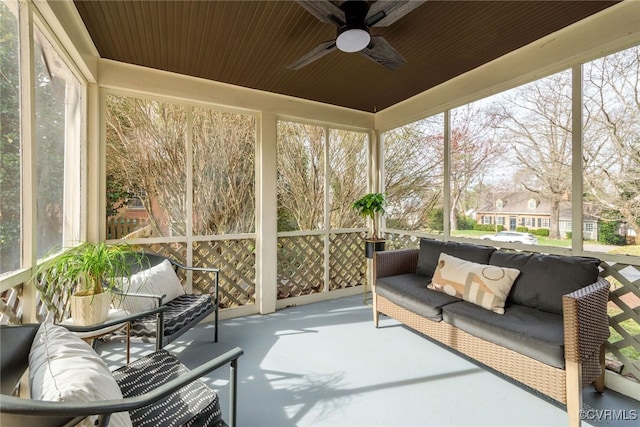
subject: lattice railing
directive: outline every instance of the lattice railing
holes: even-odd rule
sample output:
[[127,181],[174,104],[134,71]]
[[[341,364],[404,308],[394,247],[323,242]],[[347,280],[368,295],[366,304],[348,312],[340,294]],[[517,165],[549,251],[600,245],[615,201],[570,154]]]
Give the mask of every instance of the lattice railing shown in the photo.
[[388,250],[415,248],[419,248],[420,237],[404,234],[385,232],[385,236],[386,242],[385,249]]
[[23,311],[23,286],[22,284],[6,290],[0,294],[0,324],[17,324],[21,323]]
[[347,288],[365,284],[367,279],[366,276],[366,261],[364,248],[364,244],[361,233],[339,233],[330,235],[329,281],[329,289],[334,290]]
[[[220,308],[227,308],[255,304],[256,285],[255,280],[255,239],[240,239],[236,240],[201,241],[193,243],[193,267],[214,267],[220,269],[219,282],[220,296]],[[213,279],[194,273],[193,278],[193,286],[203,292],[212,293]]]
[[[181,264],[185,264],[187,247],[186,243],[174,242],[166,243],[140,244],[134,246],[141,250],[158,254],[174,260]],[[177,271],[182,282],[186,279],[184,271]]]
[[607,278],[612,285],[608,310],[611,335],[606,347],[607,358],[615,358],[619,364],[616,368],[620,370],[621,374],[640,380],[640,267],[624,264],[603,262],[601,266],[603,270],[601,276]]
[[306,295],[323,292],[324,288],[324,235],[305,235],[303,236],[287,236],[278,238],[277,271],[278,300],[292,297]]
[[[255,239],[240,239],[238,240],[227,240],[201,241],[193,243],[193,255],[192,267],[212,267],[220,269],[219,280],[219,292],[220,308],[227,308],[241,306],[255,303]],[[153,252],[172,258],[180,263],[185,264],[187,249],[186,243],[157,243],[142,246]],[[201,272],[192,272],[192,287],[194,293],[213,294],[213,288],[214,280],[213,275]]]

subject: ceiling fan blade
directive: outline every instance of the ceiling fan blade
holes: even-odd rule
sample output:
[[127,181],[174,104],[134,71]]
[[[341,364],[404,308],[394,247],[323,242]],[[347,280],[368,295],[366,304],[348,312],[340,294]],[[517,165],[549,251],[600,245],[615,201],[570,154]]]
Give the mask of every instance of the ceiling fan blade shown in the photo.
[[298,4],[304,8],[322,22],[340,26],[345,25],[346,20],[344,12],[339,8],[328,0],[321,1],[315,0],[296,0]]
[[407,62],[398,51],[397,51],[381,36],[372,36],[371,41],[368,47],[360,51],[361,54],[391,70],[397,70]]
[[337,48],[335,40],[324,42],[314,48],[298,59],[287,66],[288,69],[294,70],[298,70],[303,67],[321,58],[329,53],[333,51]]
[[426,0],[409,0],[399,1],[379,0],[371,5],[365,21],[366,25],[370,27],[385,27],[390,25],[424,3]]

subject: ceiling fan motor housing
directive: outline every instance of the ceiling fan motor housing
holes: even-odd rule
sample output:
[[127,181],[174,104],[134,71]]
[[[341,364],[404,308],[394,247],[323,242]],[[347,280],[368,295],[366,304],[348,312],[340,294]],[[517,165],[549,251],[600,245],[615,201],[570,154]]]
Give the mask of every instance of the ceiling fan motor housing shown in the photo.
[[345,52],[357,52],[363,49],[369,45],[370,41],[369,27],[365,23],[366,16],[369,9],[369,5],[367,1],[355,0],[344,1],[341,7],[345,14],[346,24],[338,28],[336,42],[338,49]]

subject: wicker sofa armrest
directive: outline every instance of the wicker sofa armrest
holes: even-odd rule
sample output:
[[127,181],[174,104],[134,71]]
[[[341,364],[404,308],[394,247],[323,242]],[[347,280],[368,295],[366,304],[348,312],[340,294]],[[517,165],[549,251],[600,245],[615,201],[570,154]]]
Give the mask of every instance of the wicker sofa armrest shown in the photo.
[[401,249],[399,250],[374,252],[375,274],[374,280],[378,278],[410,273],[415,273],[416,271],[418,259],[419,249]]
[[601,277],[597,282],[563,296],[563,313],[565,345],[565,361],[581,363],[583,367],[583,385],[590,384],[600,373],[600,350],[610,335],[607,311],[610,283]]

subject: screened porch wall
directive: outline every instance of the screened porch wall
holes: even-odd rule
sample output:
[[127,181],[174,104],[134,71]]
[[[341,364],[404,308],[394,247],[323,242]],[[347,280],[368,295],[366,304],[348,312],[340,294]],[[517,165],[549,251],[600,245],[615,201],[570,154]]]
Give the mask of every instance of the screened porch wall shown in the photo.
[[[249,290],[237,289],[235,298],[252,307],[247,310],[228,311],[230,316],[256,312],[269,312],[276,309],[278,288],[277,252],[278,240],[290,237],[277,234],[277,200],[275,159],[277,133],[276,124],[279,119],[311,121],[366,131],[389,129],[483,97],[619,49],[640,43],[640,31],[637,18],[640,5],[636,2],[626,2],[526,47],[407,101],[376,114],[367,113],[285,97],[115,62],[99,58],[79,20],[71,2],[38,2],[39,10],[84,75],[88,90],[88,143],[86,155],[91,166],[87,172],[86,235],[89,240],[103,240],[107,238],[104,222],[104,147],[103,112],[100,101],[102,90],[118,90],[202,106],[226,108],[254,113],[258,118],[257,158],[261,161],[256,180],[258,206],[255,235],[229,239],[239,246],[226,260],[217,256],[218,239],[203,242],[193,239],[143,242],[158,250],[173,253],[175,244],[182,248],[178,255],[189,262],[214,263],[236,263],[235,258],[242,256],[244,264],[235,274],[247,283]],[[30,276],[28,260],[25,269],[0,281],[2,322],[20,321],[25,313],[34,314],[24,307],[35,305],[33,290],[24,285]],[[403,244],[391,239],[393,248],[416,244],[416,236],[401,237]],[[639,294],[637,283],[622,283],[622,293]],[[376,177],[381,166],[375,152],[371,152]],[[638,337],[624,336],[624,346],[637,344]],[[638,316],[633,311],[623,307],[623,314],[617,320],[624,321],[624,316]],[[626,265],[639,265],[638,257],[629,257]],[[255,256],[244,253],[250,247],[255,247]],[[203,255],[198,255],[200,247],[206,248]],[[231,296],[234,291],[230,288],[225,291]],[[335,296],[346,294],[339,289]],[[254,297],[250,295],[253,286]]]

